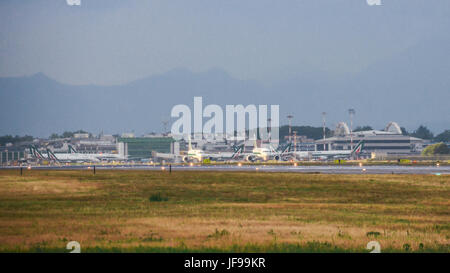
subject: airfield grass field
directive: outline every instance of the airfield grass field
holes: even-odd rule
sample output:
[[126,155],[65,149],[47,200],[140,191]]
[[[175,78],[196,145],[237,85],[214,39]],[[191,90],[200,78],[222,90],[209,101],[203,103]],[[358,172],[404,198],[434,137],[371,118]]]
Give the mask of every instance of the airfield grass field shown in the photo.
[[65,245],[70,241],[79,241],[82,252],[370,252],[365,249],[368,242],[377,240],[381,246],[381,252],[450,252],[450,175],[353,175],[281,173],[181,171],[135,171],[97,170],[95,176],[91,170],[25,170],[22,177],[19,170],[0,170],[0,252],[68,252]]

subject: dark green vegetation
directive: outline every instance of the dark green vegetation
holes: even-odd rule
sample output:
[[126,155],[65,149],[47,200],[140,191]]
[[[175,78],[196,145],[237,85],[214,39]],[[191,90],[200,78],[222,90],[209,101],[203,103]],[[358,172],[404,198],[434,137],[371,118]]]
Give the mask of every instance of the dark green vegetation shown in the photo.
[[17,136],[7,135],[3,135],[5,136],[0,136],[0,146],[4,146],[5,144],[10,143],[14,144],[22,142],[30,142],[34,139],[33,138],[32,136],[24,135],[26,136],[21,136],[15,135]]
[[415,131],[410,134],[411,136],[423,139],[432,140],[434,136],[433,134],[426,126],[420,125]]
[[158,194],[152,194],[149,199],[149,201],[153,202],[157,202],[168,201],[168,198],[166,197],[161,196],[161,193],[156,193]]
[[[314,139],[319,139],[323,138],[323,129],[322,127],[302,126],[292,126],[291,131],[292,129],[292,132],[296,131],[298,136],[306,136],[307,138]],[[281,141],[285,141],[287,136],[289,135],[289,127],[288,125],[284,125],[279,128],[279,138]],[[325,128],[326,132],[326,136],[328,137],[332,136],[332,132],[329,128]]]
[[368,242],[375,240],[380,243],[382,252],[449,252],[450,224],[450,176],[418,175],[337,175],[284,173],[184,172],[140,171],[97,171],[96,176],[90,171],[61,171],[27,170],[21,178],[17,170],[1,170],[0,178],[0,252],[69,252],[65,248],[67,242],[74,240],[80,242],[82,252],[339,252],[369,252],[365,248]]
[[450,142],[450,130],[445,130],[445,131],[441,133],[435,137],[435,141],[442,142]]
[[353,132],[366,131],[372,130],[374,129],[370,126],[366,125],[367,126],[357,126],[354,130],[353,128]]
[[[70,131],[66,131],[59,135],[56,133],[52,133],[49,138],[51,139],[66,138],[72,138],[75,134],[80,133],[88,133],[88,132],[83,130],[80,130],[72,132]],[[90,132],[89,134],[91,135]]]
[[436,143],[438,144],[434,144],[427,147],[422,151],[422,155],[426,155],[424,156],[431,155],[445,155],[450,154],[450,149],[446,144],[442,143]]

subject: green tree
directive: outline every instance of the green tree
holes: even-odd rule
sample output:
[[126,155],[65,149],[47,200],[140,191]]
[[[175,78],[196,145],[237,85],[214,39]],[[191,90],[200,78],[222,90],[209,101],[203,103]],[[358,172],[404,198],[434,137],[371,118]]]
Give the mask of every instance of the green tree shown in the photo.
[[63,137],[61,138],[69,138],[73,137],[74,133],[69,131],[65,131],[61,136]]
[[0,145],[4,145],[7,143],[11,143],[15,144],[21,142],[29,142],[33,140],[33,138],[32,136],[24,135],[26,136],[21,136],[15,135],[17,136],[8,135],[4,135],[6,136],[0,136]]
[[427,147],[422,151],[422,155],[441,155],[450,154],[450,149],[446,144],[441,142],[441,143],[434,144]]
[[[71,138],[75,135],[73,134],[80,133],[89,133],[83,130],[79,130],[77,131],[72,132],[70,131],[66,131],[59,137],[66,138]],[[91,135],[90,132],[89,134]]]
[[429,140],[433,139],[433,133],[426,127],[422,125],[420,125],[419,128],[412,133],[411,136],[423,139],[427,139]]
[[401,127],[402,135],[407,135],[405,136],[409,135],[409,132],[405,129],[407,128]]
[[[294,134],[293,132],[296,131],[298,136],[304,135],[308,138],[315,139],[319,139],[323,138],[323,129],[322,127],[302,126],[292,126],[292,135]],[[288,136],[289,132],[289,127],[288,125],[284,125],[279,128],[279,138],[281,142],[285,142],[285,137]],[[325,128],[325,133],[326,137],[328,137],[332,135],[332,131],[328,128]]]
[[367,126],[357,126],[353,131],[353,132],[366,131],[372,130],[374,129],[370,126],[366,125]]
[[445,131],[441,133],[434,138],[435,141],[440,142],[450,142],[450,130],[445,130]]

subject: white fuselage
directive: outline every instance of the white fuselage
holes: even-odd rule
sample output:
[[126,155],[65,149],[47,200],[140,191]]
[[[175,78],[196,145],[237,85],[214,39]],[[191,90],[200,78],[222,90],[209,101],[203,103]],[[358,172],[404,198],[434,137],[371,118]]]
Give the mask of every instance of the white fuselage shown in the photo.
[[273,152],[268,148],[262,147],[260,148],[256,147],[258,148],[254,148],[252,152],[252,155],[258,159],[266,160],[270,159],[268,158],[273,155]]
[[126,158],[122,155],[116,154],[107,154],[101,153],[103,154],[95,153],[97,154],[81,153],[57,153],[53,155],[55,156],[57,160],[65,162],[99,162],[103,160],[123,160]]
[[344,150],[340,151],[315,151],[311,153],[313,157],[319,157],[324,156],[328,157],[339,156],[349,156],[353,153],[352,152],[351,150]]
[[188,160],[195,160],[193,159],[200,161],[204,158],[204,151],[199,149],[191,149],[193,150],[189,150],[187,154]]
[[57,159],[57,160],[65,162],[76,162],[80,161],[87,162],[97,162],[101,161],[94,155],[96,154],[92,154],[72,153],[58,153],[54,155]]

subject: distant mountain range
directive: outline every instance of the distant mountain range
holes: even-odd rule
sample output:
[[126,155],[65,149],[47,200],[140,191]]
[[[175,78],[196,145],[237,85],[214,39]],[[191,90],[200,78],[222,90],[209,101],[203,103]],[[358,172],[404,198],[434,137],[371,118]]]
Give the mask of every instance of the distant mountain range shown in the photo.
[[62,84],[40,73],[31,76],[0,78],[0,135],[9,134],[48,136],[54,132],[83,129],[95,133],[102,131],[106,133],[130,132],[134,130],[137,134],[163,131],[162,121],[169,118],[172,107],[177,104],[186,104],[192,106],[194,96],[203,96],[204,104],[245,104],[280,104],[280,124],[286,124],[285,116],[289,113],[294,114],[294,124],[321,126],[321,112],[328,112],[328,127],[342,120],[348,121],[347,108],[356,108],[355,125],[370,125],[375,128],[381,128],[390,121],[397,121],[400,125],[412,130],[423,124],[437,133],[450,128],[450,55],[448,51],[450,44],[448,40],[434,41],[418,45],[393,57],[374,64],[358,74],[342,78],[336,78],[324,73],[303,74],[270,86],[264,86],[254,81],[246,81],[235,79],[222,69],[212,69],[205,72],[195,73],[181,68],[118,86],[72,85]]

